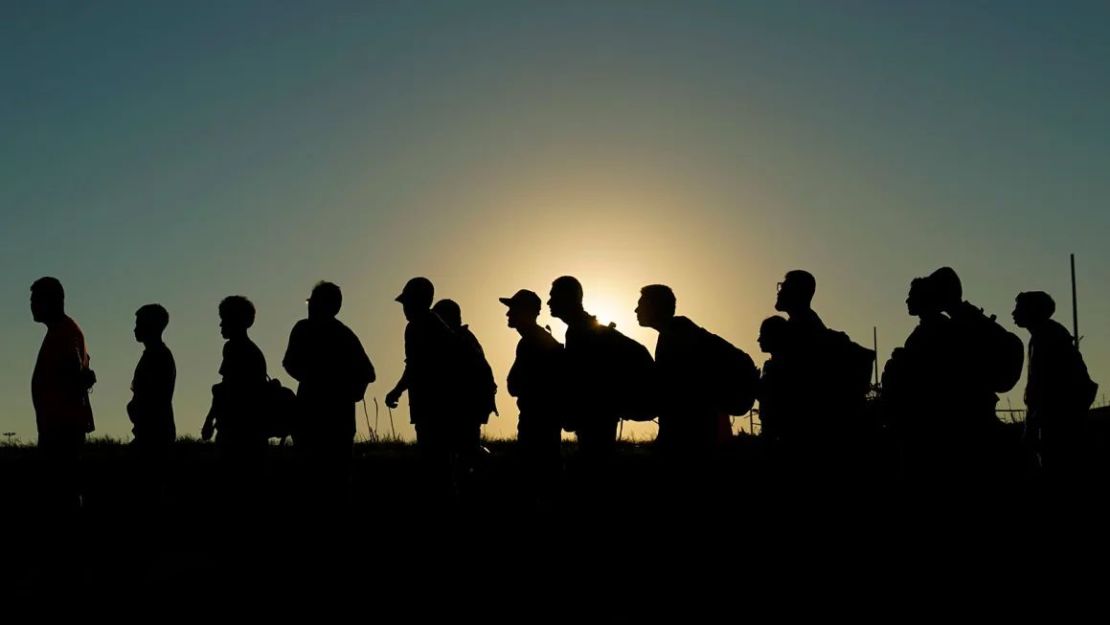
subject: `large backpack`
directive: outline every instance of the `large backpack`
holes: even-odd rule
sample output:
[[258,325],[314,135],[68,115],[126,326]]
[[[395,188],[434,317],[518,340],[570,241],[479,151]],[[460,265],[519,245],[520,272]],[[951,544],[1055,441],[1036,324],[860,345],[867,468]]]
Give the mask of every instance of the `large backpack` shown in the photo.
[[871,388],[871,382],[876,353],[856,343],[844,332],[825,328],[821,335],[820,351],[817,363],[818,369],[814,372],[818,377],[817,381],[826,405],[836,413],[842,415],[852,414],[862,410],[866,403],[866,397]]
[[750,356],[723,338],[705,329],[701,329],[704,341],[709,391],[715,405],[724,413],[735,416],[747,414],[752,408],[756,399],[759,376],[759,372]]
[[1024,364],[1025,350],[1021,339],[1001,326],[994,315],[987,316],[982,309],[974,308],[968,316],[969,324],[968,330],[974,339],[975,361],[982,368],[980,372],[990,389],[996,393],[1004,393],[1013,389],[1020,380]]
[[283,442],[286,437],[293,436],[295,440],[299,424],[299,417],[297,409],[297,400],[295,392],[291,389],[282,385],[279,379],[273,378],[267,380],[262,398],[265,409],[262,414],[262,422],[260,426],[266,438],[280,438]]
[[655,362],[646,347],[618,331],[614,325],[600,327],[599,331],[605,346],[605,364],[609,369],[602,373],[607,376],[612,385],[612,407],[621,419],[637,421],[649,421],[657,417]]

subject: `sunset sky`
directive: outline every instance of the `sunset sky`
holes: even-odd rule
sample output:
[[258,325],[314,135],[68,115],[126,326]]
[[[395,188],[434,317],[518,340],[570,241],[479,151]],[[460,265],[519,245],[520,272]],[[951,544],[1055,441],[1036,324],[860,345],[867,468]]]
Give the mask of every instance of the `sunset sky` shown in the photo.
[[[453,297],[484,346],[502,387],[488,436],[515,434],[516,405],[503,389],[517,339],[497,298],[527,287],[545,296],[554,277],[573,274],[584,283],[587,309],[654,349],[655,333],[636,327],[634,309],[640,286],[671,284],[683,313],[762,360],[755,341],[760,320],[774,313],[775,284],[788,269],[808,268],[819,280],[814,306],[828,324],[869,345],[877,325],[882,363],[914,326],[903,304],[910,280],[947,264],[960,272],[968,298],[1015,330],[1009,315],[1019,290],[1046,290],[1057,298],[1059,320],[1071,327],[1068,253],[1077,254],[1083,351],[1095,381],[1110,386],[1110,3],[1102,2],[590,2],[5,2],[0,8],[0,427],[30,443],[36,437],[29,380],[44,329],[30,319],[28,286],[41,275],[56,275],[66,287],[68,312],[83,326],[99,381],[92,397],[98,434],[127,438],[131,429],[124,410],[140,348],[131,335],[137,307],[157,301],[171,311],[166,340],[178,363],[176,409],[179,434],[199,433],[222,350],[216,306],[224,295],[245,294],[259,309],[252,335],[266,355],[271,375],[290,382],[280,365],[289,333],[314,282],[327,278],[344,288],[343,319],[361,338],[380,375],[367,394],[371,421],[377,396],[387,430],[384,397],[402,371],[404,316],[394,298],[409,277],[427,275],[441,297]],[[394,416],[399,434],[412,436],[404,399]],[[565,327],[545,312],[541,318],[561,339]],[[624,432],[653,437],[650,423]],[[1023,381],[1009,399],[1020,407]]]

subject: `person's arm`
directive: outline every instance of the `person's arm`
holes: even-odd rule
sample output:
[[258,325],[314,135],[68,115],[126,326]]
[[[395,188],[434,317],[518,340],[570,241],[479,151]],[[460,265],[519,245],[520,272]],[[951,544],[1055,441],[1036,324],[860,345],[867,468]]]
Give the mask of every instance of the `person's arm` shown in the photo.
[[388,408],[396,408],[401,395],[407,391],[409,386],[410,367],[414,366],[413,357],[416,347],[416,337],[411,323],[406,327],[405,334],[405,370],[395,386],[387,395],[385,401]]
[[401,395],[408,390],[407,368],[395,386],[386,396],[385,402],[388,408],[396,408]]

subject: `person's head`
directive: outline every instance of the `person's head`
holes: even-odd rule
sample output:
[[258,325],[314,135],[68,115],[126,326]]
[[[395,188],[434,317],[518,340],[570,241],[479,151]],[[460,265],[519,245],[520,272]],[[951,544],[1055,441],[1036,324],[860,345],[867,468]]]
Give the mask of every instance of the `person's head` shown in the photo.
[[913,278],[906,300],[908,314],[913,316],[922,317],[940,312],[941,308],[934,281],[927,277]]
[[761,325],[758,340],[761,351],[773,355],[781,351],[786,347],[789,334],[789,323],[785,318],[778,316],[773,316],[764,320]]
[[963,301],[962,284],[958,274],[950,267],[946,266],[938,269],[928,277],[932,283],[939,308],[946,312],[952,311]]
[[1017,326],[1028,329],[1043,323],[1051,318],[1055,312],[1056,306],[1052,297],[1045,292],[1034,291],[1020,293],[1015,300],[1015,308],[1012,314],[1014,322]]
[[775,309],[781,312],[792,313],[810,309],[811,304],[816,288],[816,282],[814,276],[805,270],[791,270],[785,276],[783,282],[779,283]]
[[342,292],[339,286],[331,282],[321,281],[315,285],[308,300],[308,312],[309,318],[320,319],[333,318],[337,316],[342,306]]
[[499,301],[508,307],[506,314],[508,327],[515,329],[522,329],[537,325],[537,321],[541,308],[541,299],[537,293],[523,288],[509,298],[499,298]]
[[160,341],[163,333],[169,322],[168,310],[159,304],[148,304],[139,308],[135,314],[135,322],[134,335],[137,341],[143,344]]
[[248,330],[253,324],[255,320],[255,307],[245,296],[235,295],[224,298],[219,305],[220,327],[223,338],[228,339],[240,335],[245,336]]
[[53,277],[42,277],[34,282],[31,287],[30,305],[34,322],[48,323],[64,316],[64,290],[59,280]]
[[665,323],[675,316],[676,306],[676,299],[671,287],[664,285],[654,284],[643,287],[635,312],[640,326],[658,329]]
[[416,277],[409,280],[405,285],[401,293],[394,299],[402,304],[406,318],[411,320],[418,314],[429,311],[434,298],[434,287],[431,281],[424,277]]
[[583,312],[583,289],[581,283],[575,278],[571,276],[563,276],[558,278],[552,283],[548,305],[552,316],[565,321],[577,314]]
[[431,310],[450,328],[457,329],[462,326],[461,309],[456,301],[449,299],[444,299],[435,303]]

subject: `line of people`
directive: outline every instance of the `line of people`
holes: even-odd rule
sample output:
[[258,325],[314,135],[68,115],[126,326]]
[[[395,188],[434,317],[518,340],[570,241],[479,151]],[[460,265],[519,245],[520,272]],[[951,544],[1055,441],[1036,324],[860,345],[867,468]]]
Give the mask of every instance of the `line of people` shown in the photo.
[[[676,295],[667,285],[644,286],[635,310],[639,325],[658,331],[655,353],[585,311],[583,285],[571,275],[554,280],[547,303],[551,315],[568,326],[564,346],[539,324],[541,296],[527,289],[500,300],[507,308],[507,326],[521,335],[507,385],[519,408],[517,450],[528,489],[540,500],[553,495],[562,473],[561,432],[574,432],[578,444],[573,476],[584,496],[603,498],[621,420],[659,421],[658,447],[674,492],[697,493],[700,485],[711,484],[714,458],[732,436],[730,416],[747,414],[758,400],[762,434],[784,475],[840,481],[870,468],[865,450],[884,431],[894,434],[906,484],[948,486],[989,474],[994,459],[989,451],[1000,425],[994,413],[999,394],[1016,386],[1026,358],[1023,342],[963,298],[959,276],[948,267],[912,281],[906,308],[920,323],[886,364],[879,387],[870,385],[876,354],[825,325],[812,307],[817,280],[807,271],[789,271],[778,287],[775,309],[787,316],[771,316],[760,325],[759,346],[769,357],[760,372],[746,353],[676,312]],[[295,324],[281,365],[299,383],[295,394],[269,378],[265,356],[249,336],[256,310],[245,296],[229,296],[218,305],[224,353],[201,437],[216,440],[232,498],[241,501],[257,477],[269,437],[290,435],[303,456],[308,492],[320,506],[342,506],[348,490],[357,405],[377,376],[358,336],[339,320],[343,294],[336,284],[321,282],[311,291],[307,318]],[[406,392],[430,498],[444,502],[465,491],[482,458],[481,428],[496,411],[496,381],[481,344],[463,321],[460,306],[448,298],[435,303],[433,283],[421,276],[408,281],[398,298],[406,318],[404,372],[385,400],[394,409]],[[82,331],[65,312],[62,283],[48,276],[31,285],[31,307],[35,320],[48,326],[31,382],[41,449],[52,489],[62,506],[80,506],[73,468],[83,440],[94,428],[88,393],[95,381]],[[1051,318],[1055,304],[1045,292],[1019,294],[1013,321],[1030,332],[1027,437],[1049,475],[1063,483],[1077,475],[1087,460],[1081,423],[1097,392],[1071,335]],[[133,424],[134,446],[155,491],[176,435],[172,403],[176,374],[173,356],[161,337],[170,320],[164,307],[153,303],[136,311],[135,339],[145,346],[134,376],[127,412]]]

